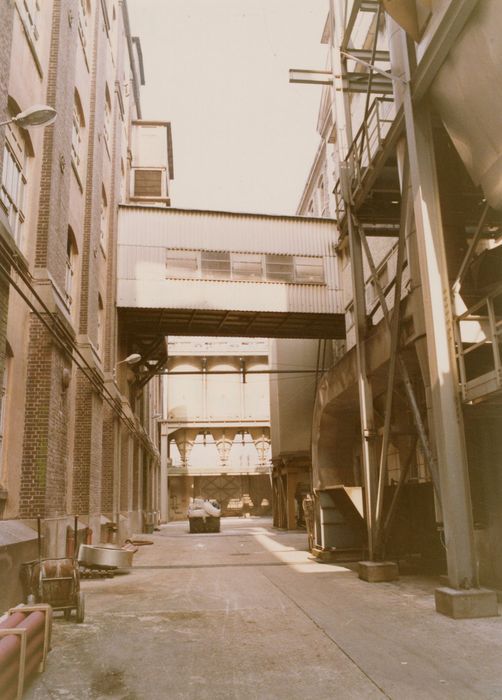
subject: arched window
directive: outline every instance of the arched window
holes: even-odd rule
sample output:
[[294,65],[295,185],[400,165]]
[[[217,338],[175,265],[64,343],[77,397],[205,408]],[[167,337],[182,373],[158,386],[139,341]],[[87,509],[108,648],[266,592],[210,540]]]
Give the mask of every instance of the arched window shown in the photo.
[[40,11],[40,0],[24,0],[21,2],[17,3],[17,7],[23,22],[23,28],[31,41],[36,42],[39,37],[39,25],[40,21],[39,17]]
[[107,82],[105,85],[105,94],[104,117],[104,123],[103,128],[105,141],[108,151],[110,146],[111,126],[112,106],[110,92]]
[[104,185],[102,185],[101,196],[100,228],[100,241],[102,246],[105,251],[106,249],[107,236],[108,224],[108,202],[106,192]]
[[104,307],[102,297],[100,293],[98,293],[98,303],[97,326],[97,348],[102,354],[104,347]]
[[[12,234],[17,245],[21,248],[22,238],[22,225],[26,217],[24,206],[26,185],[28,180],[28,157],[34,155],[31,140],[27,131],[19,127],[14,122],[6,126],[0,194],[0,202],[8,217]],[[10,97],[8,103],[8,116],[13,117],[21,111],[18,104]]]
[[75,88],[74,95],[74,103],[72,127],[72,163],[80,175],[83,162],[83,150],[85,122],[84,114],[80,97],[78,92]]
[[65,296],[68,307],[73,310],[75,306],[73,297],[75,286],[75,276],[77,268],[77,262],[78,250],[75,236],[71,227],[68,227],[66,257],[66,267],[65,290]]

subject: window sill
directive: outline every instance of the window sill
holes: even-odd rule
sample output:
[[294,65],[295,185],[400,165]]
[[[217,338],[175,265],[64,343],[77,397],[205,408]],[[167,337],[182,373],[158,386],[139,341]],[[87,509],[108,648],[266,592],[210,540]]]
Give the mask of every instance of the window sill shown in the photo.
[[247,280],[241,279],[221,278],[214,277],[192,277],[188,276],[184,277],[166,276],[165,279],[170,280],[208,282],[227,282],[242,284],[258,284],[281,285],[308,286],[323,287],[327,287],[326,282],[310,282],[288,281],[282,281],[262,279],[251,279]]
[[159,203],[163,203],[170,207],[170,197],[143,197],[131,195],[129,198],[129,202],[136,202],[141,203],[141,202],[150,204]]

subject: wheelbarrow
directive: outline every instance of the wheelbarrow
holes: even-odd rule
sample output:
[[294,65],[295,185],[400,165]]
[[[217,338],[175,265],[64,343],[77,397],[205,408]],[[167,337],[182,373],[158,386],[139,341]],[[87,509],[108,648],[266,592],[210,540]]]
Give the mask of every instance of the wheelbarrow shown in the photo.
[[[37,518],[38,538],[38,550],[39,556],[38,561],[34,561],[24,564],[25,585],[29,602],[49,604],[55,610],[62,610],[66,620],[70,619],[73,611],[75,611],[77,623],[83,623],[85,614],[85,604],[84,595],[80,588],[80,575],[78,563],[76,557],[46,558],[41,558],[41,519]],[[78,518],[75,516],[75,544],[77,539]]]

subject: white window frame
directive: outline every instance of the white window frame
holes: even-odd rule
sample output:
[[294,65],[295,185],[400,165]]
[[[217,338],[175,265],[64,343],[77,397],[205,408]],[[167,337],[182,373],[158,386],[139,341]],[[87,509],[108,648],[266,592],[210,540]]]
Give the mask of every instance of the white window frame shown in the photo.
[[108,84],[109,83],[105,83],[104,117],[103,126],[103,132],[105,143],[108,153],[110,152],[110,141],[112,129],[112,99]]
[[107,197],[106,192],[103,185],[101,191],[100,214],[100,241],[101,245],[104,250],[107,242],[108,224],[108,212],[109,210]]
[[82,138],[82,125],[80,113],[76,101],[74,101],[74,105],[72,121],[72,130],[71,153],[72,159],[78,171],[80,168],[81,160]]
[[[236,254],[231,254],[231,272],[233,280],[256,281],[263,281],[264,277],[264,262],[262,254],[234,253]],[[259,274],[246,272],[246,265],[249,265],[249,269],[253,269],[253,265],[255,269],[259,264]],[[243,268],[239,270],[239,266]]]
[[[186,250],[166,249],[166,277],[169,279],[195,279],[200,278],[201,265],[200,264],[200,251]],[[191,271],[189,268],[180,268],[180,273],[174,273],[172,269],[169,269],[169,259],[176,260],[191,260],[195,262],[195,265]]]
[[[295,282],[298,284],[325,284],[325,279],[324,266],[322,257],[312,256],[294,256],[294,268]],[[311,274],[305,279],[306,271],[299,272],[301,268],[311,268]],[[320,274],[314,272],[320,269]]]
[[40,0],[17,0],[17,6],[25,28],[31,40],[34,42],[38,41],[39,37],[39,32],[37,27],[40,11]]
[[[224,251],[207,251],[166,248],[166,278],[179,279],[193,279],[274,283],[312,285],[326,285],[325,275],[323,256],[311,256],[253,253],[236,253]],[[237,269],[239,265],[245,265],[247,261],[256,268],[259,263],[260,274],[253,273],[248,275]],[[177,271],[170,266],[169,260],[181,260],[192,261],[192,266],[182,267]],[[314,271],[311,278],[306,280],[304,271],[300,273],[299,268],[309,267],[309,263]],[[223,269],[223,264],[228,262],[228,270]],[[214,269],[211,268],[210,261],[214,259]],[[287,266],[288,270],[281,270]]]
[[97,306],[97,349],[102,355],[104,347],[104,337],[105,315],[104,303],[101,294],[98,293]]
[[24,159],[24,164],[20,163],[19,158],[15,155],[14,150],[7,137],[4,146],[4,151],[2,169],[2,176],[0,190],[0,201],[8,217],[12,235],[18,247],[20,247],[22,239],[22,225],[25,219],[23,208],[24,200],[24,191],[27,183],[27,179],[25,175],[26,161],[26,156],[24,148],[24,144],[19,147],[22,151]]
[[230,280],[232,274],[231,259],[231,255],[229,252],[219,251],[201,251],[200,256],[200,270],[201,276],[205,279],[209,279]]
[[272,281],[286,283],[295,283],[295,276],[294,255],[265,254],[265,277],[266,281]]

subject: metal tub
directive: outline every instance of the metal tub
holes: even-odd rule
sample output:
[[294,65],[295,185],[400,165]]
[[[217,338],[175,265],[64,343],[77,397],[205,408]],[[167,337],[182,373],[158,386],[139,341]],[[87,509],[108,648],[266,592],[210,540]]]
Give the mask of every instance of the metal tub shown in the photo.
[[98,545],[81,545],[78,554],[78,560],[81,565],[91,568],[93,567],[106,569],[119,568],[127,568],[132,566],[132,560],[134,552],[125,550],[110,544],[100,544]]

